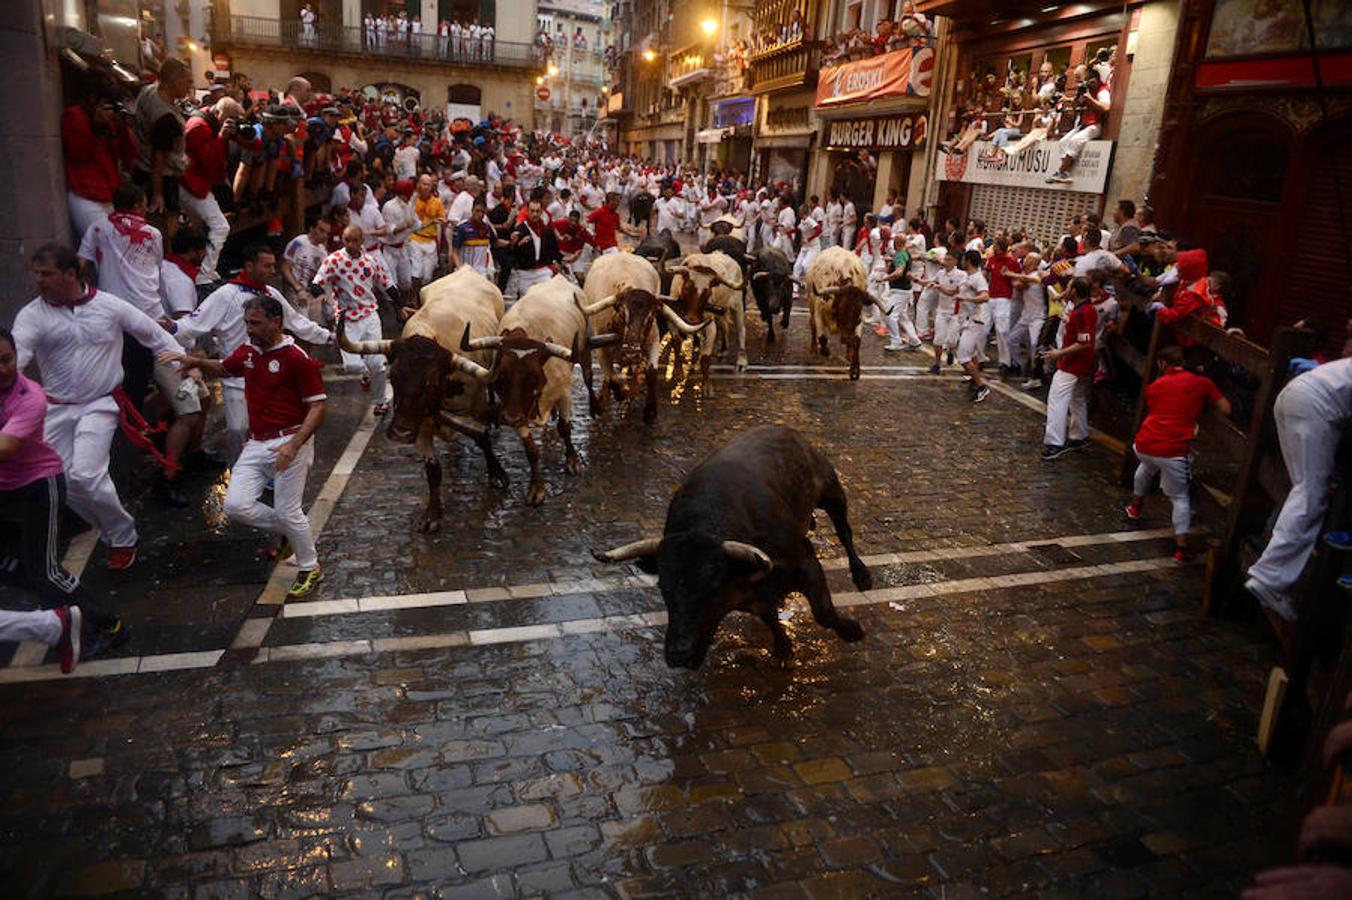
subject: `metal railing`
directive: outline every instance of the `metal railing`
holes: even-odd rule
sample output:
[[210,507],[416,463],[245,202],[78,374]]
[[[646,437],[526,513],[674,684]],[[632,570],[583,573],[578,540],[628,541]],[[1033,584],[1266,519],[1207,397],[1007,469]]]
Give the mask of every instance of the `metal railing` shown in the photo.
[[320,52],[356,53],[415,60],[442,61],[467,65],[481,65],[528,69],[544,66],[547,56],[545,51],[533,44],[463,38],[458,40],[453,36],[442,37],[436,33],[396,34],[339,25],[318,23],[307,28],[299,22],[261,17],[232,15],[227,40],[236,44]]

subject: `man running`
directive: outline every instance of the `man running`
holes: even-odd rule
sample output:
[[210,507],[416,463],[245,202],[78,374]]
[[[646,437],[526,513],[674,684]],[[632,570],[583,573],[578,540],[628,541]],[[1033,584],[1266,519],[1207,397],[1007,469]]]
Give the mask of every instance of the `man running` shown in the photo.
[[[1091,285],[1088,279],[1078,276],[1071,283],[1066,297],[1071,306],[1066,315],[1061,347],[1044,352],[1044,359],[1058,362],[1050,387],[1047,402],[1047,415],[1042,460],[1052,460],[1069,451],[1087,446],[1089,439],[1088,412],[1089,391],[1095,366],[1095,340],[1097,316],[1091,301]],[[1067,439],[1067,414],[1070,418],[1069,439]]]
[[[330,295],[330,300],[336,307],[335,317],[343,317],[346,336],[353,341],[379,341],[383,336],[378,308],[381,293],[389,293],[394,307],[399,308],[400,304],[393,296],[395,286],[381,256],[363,251],[363,232],[358,226],[351,225],[342,233],[343,248],[329,255],[314,276],[313,283],[319,291]],[[376,416],[384,416],[390,408],[386,398],[387,362],[383,354],[362,355],[340,350],[345,372],[356,374],[365,371],[375,403],[373,411]],[[404,306],[401,316],[412,308]]]
[[[311,439],[326,415],[326,393],[320,373],[322,364],[308,356],[283,333],[283,302],[271,296],[253,296],[244,305],[244,321],[249,340],[222,360],[172,354],[181,364],[228,377],[244,378],[245,399],[249,409],[250,437],[234,466],[224,502],[224,511],[233,521],[281,534],[285,541],[276,558],[284,560],[294,551],[298,573],[288,591],[288,598],[299,598],[311,594],[323,577],[310,524],[302,506],[308,472],[313,462],[314,445]],[[273,484],[274,507],[259,501],[270,480]]]

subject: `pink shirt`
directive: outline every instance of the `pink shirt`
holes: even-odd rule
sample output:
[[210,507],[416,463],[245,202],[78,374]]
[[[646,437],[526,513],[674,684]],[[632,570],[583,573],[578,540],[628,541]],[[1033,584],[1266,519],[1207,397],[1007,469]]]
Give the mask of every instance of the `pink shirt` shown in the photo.
[[19,373],[14,386],[7,392],[0,395],[0,434],[20,439],[19,449],[7,459],[0,463],[0,491],[17,490],[38,480],[63,473],[62,461],[53,449],[42,437],[47,400],[40,385]]

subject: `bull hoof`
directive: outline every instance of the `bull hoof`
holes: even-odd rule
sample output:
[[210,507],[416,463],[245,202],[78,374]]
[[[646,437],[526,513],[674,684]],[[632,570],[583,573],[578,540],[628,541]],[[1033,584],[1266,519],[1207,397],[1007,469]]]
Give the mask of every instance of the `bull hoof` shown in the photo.
[[873,589],[873,579],[870,569],[860,560],[850,562],[850,569],[852,581],[857,590],[862,591],[867,591]]
[[546,492],[542,483],[532,483],[528,488],[526,495],[526,503],[530,506],[541,506],[546,496]]
[[834,628],[835,632],[844,642],[856,642],[862,640],[864,636],[864,632],[861,626],[855,620],[840,618]]
[[505,471],[494,473],[489,473],[489,482],[491,487],[498,489],[505,489],[509,487],[510,480]]
[[570,475],[580,475],[583,467],[580,455],[574,453],[568,455],[565,462],[565,471]]
[[764,342],[768,345],[773,345],[776,339],[774,332],[767,332],[767,334]]
[[419,526],[419,531],[425,534],[438,532],[440,527],[440,518],[433,518],[429,515],[425,515],[421,520]]
[[849,379],[853,381],[860,379],[860,370],[856,367],[851,367],[849,374]]
[[827,339],[823,337],[819,339],[819,354],[824,357],[829,357],[830,353]]

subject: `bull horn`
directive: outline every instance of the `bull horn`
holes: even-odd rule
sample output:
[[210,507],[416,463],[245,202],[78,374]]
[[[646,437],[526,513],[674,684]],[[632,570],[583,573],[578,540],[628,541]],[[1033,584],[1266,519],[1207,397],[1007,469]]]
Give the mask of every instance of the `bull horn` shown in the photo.
[[690,269],[684,265],[675,265],[664,270],[667,274],[688,276],[690,273]]
[[608,333],[590,336],[586,342],[587,349],[592,349],[617,344],[621,342],[621,335],[614,333]]
[[461,350],[466,352],[496,349],[501,346],[502,340],[501,336],[489,336],[471,339],[469,337],[471,325],[467,322],[460,345]]
[[842,288],[838,286],[834,287],[826,287],[817,289],[816,293],[821,296],[826,297],[833,296],[838,293],[839,293]]
[[882,301],[876,297],[870,294],[870,301],[873,305],[877,306],[884,316],[890,316],[893,309],[886,307]]
[[482,381],[487,381],[491,376],[491,370],[486,368],[463,356],[456,354],[452,354],[452,365],[459,371],[470,376]]
[[658,294],[657,299],[665,304],[676,303],[680,302],[680,297]]
[[584,314],[588,316],[593,316],[609,308],[614,306],[617,301],[617,294],[611,294],[596,303],[581,307]]
[[664,271],[671,271],[665,267],[672,266],[681,266],[685,256],[679,256],[668,258],[664,255],[662,262],[662,267]]
[[763,279],[766,279],[770,277],[770,272],[761,271],[756,273],[752,275],[752,282],[754,283]]
[[669,307],[664,305],[661,309],[663,315],[672,327],[687,337],[696,333],[712,323],[714,319],[708,319],[697,325],[692,325],[684,320],[679,314]]
[[395,341],[391,339],[385,339],[370,341],[353,341],[347,338],[345,331],[345,317],[340,315],[336,329],[337,341],[340,349],[349,353],[364,355],[389,354],[393,351]]
[[738,561],[758,566],[761,570],[758,577],[765,577],[773,568],[773,562],[766,553],[754,545],[736,541],[723,541],[722,546],[723,551],[731,558]]
[[612,563],[621,562],[637,558],[655,555],[661,542],[661,538],[645,538],[610,550],[602,551],[593,549],[591,552],[593,557],[600,562]]
[[753,264],[757,262],[757,257],[752,254],[743,254],[745,260],[749,263]]
[[572,350],[556,343],[548,342],[543,342],[543,348],[545,352],[554,357],[561,359],[570,363],[574,361],[574,354]]

